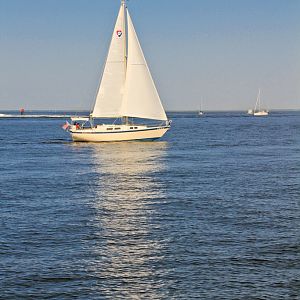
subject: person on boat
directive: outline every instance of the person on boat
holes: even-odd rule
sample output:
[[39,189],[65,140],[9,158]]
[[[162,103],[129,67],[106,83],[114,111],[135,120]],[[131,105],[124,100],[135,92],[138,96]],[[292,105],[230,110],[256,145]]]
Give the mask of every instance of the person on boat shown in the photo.
[[76,128],[76,129],[80,129],[80,124],[78,122],[74,122],[74,124]]

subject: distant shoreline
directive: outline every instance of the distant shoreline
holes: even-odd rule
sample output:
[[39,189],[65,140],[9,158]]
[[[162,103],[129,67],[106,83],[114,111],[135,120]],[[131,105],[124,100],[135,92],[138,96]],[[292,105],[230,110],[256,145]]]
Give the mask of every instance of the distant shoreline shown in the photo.
[[[31,110],[25,110],[24,116],[33,113],[38,113],[42,114],[46,112],[55,114],[56,113],[62,115],[66,114],[67,115],[80,113],[84,113],[89,115],[90,111],[88,110],[76,110],[68,109],[64,110],[62,109],[56,110],[38,109],[35,109]],[[216,113],[221,112],[219,113],[228,112],[226,113],[235,112],[247,112],[247,107],[246,109],[242,109],[222,110],[204,110],[204,112],[210,113]],[[166,110],[167,113],[192,113],[200,111],[198,110],[200,109],[195,109],[193,110]],[[286,108],[277,108],[275,109],[269,108],[269,111],[275,112],[286,111],[300,111],[300,108],[296,108],[294,109],[290,108],[284,109]],[[4,110],[0,110],[0,116],[6,113],[9,113],[20,114],[19,110],[9,109],[2,109]]]
[[[32,118],[36,119],[40,118],[57,119],[69,119],[75,116],[88,117],[90,113],[89,111],[83,111],[85,110],[80,111],[48,110],[50,111],[44,110],[34,110],[26,111],[22,116],[18,110],[6,110],[4,111],[0,111],[0,119],[28,119]],[[215,115],[226,114],[239,114],[242,116],[248,115],[246,110],[222,110],[224,111],[209,110],[205,111],[205,115],[211,116]],[[198,115],[198,110],[189,110],[185,111],[167,111],[166,114],[179,114]],[[300,109],[271,109],[271,114],[294,112],[300,112]]]

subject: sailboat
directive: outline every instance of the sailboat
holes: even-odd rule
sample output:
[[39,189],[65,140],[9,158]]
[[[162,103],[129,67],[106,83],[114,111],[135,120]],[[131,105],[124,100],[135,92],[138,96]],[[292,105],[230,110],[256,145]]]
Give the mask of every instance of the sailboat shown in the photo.
[[[73,141],[92,142],[127,141],[136,140],[154,140],[163,136],[170,128],[171,121],[167,117],[149,69],[141,47],[131,18],[125,0],[121,0],[121,4],[115,25],[102,77],[93,109],[89,117],[71,117],[72,123],[66,126],[72,137]],[[96,124],[95,119],[106,119],[114,119],[115,121],[108,124]],[[155,120],[156,124],[142,124],[133,122],[136,119],[146,119],[148,123]]]
[[[259,90],[255,106],[254,110],[252,112],[253,116],[267,116],[269,112],[265,109],[261,109],[261,104],[260,97],[261,91],[259,88]],[[248,112],[249,114],[249,111]]]
[[203,116],[204,115],[204,111],[202,109],[202,100],[200,103],[200,108],[198,112],[199,117],[200,116]]

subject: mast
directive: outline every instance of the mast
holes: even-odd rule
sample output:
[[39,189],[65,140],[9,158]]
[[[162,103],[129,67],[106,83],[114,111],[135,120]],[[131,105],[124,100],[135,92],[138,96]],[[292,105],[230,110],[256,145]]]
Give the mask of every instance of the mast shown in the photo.
[[260,88],[259,90],[256,103],[256,105],[255,103],[254,113],[256,110],[258,106],[258,111],[260,111]]
[[[121,6],[123,7],[124,15],[123,24],[124,40],[124,60],[125,78],[126,80],[127,64],[127,36],[126,27],[127,17],[126,8],[127,10],[126,4],[126,0],[121,0]],[[122,116],[122,122],[127,125],[129,124],[128,116]]]
[[258,111],[262,110],[261,109],[260,96],[261,91],[259,88],[258,101]]
[[258,102],[259,100],[258,105],[258,110],[261,111],[261,104],[260,97],[261,91],[259,88],[259,98]]
[[125,65],[125,72],[126,74],[127,62],[127,40],[126,23],[127,21],[126,14],[127,16],[126,11],[127,7],[126,4],[126,0],[121,0],[121,4],[123,8],[124,15],[123,24],[123,29],[125,38],[124,39],[124,49]]

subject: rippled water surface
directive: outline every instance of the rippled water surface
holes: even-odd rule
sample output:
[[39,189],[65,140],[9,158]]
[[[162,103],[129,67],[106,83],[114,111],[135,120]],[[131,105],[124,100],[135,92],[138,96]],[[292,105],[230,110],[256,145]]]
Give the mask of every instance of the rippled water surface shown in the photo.
[[171,130],[161,141],[95,144],[73,143],[60,127],[64,119],[0,119],[0,299],[300,299],[299,231],[300,171],[300,112],[278,112],[263,118],[246,117],[239,113],[212,113],[200,118],[193,114],[170,114],[173,121]]

